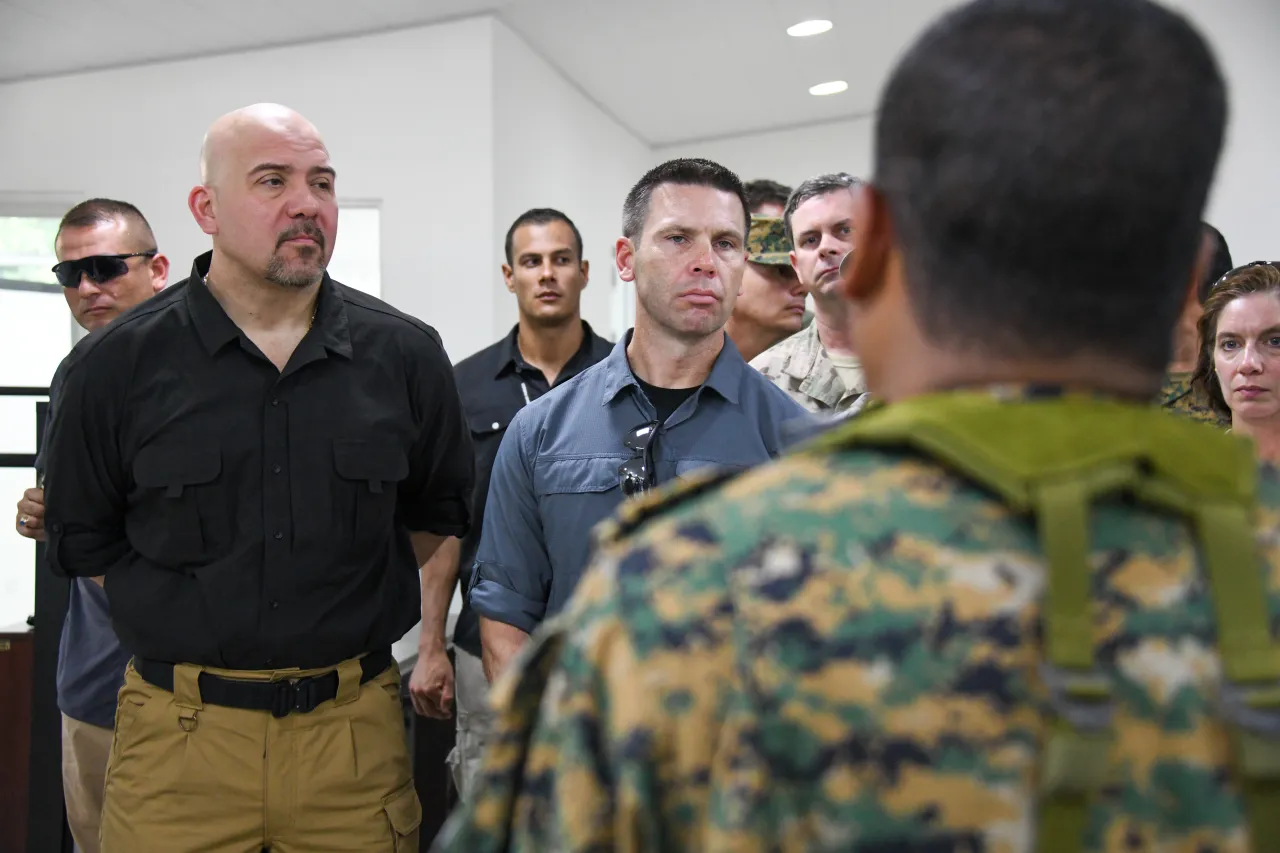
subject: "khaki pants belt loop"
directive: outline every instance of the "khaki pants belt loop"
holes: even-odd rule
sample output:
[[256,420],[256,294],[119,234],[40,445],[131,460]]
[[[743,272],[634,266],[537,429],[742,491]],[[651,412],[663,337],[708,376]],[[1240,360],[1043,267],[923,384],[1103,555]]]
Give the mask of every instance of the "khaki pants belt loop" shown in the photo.
[[200,693],[198,679],[204,668],[193,664],[182,663],[174,665],[174,703],[180,707],[197,711],[203,709],[203,703]]
[[335,706],[341,706],[354,701],[358,698],[361,686],[362,670],[360,658],[345,660],[337,666],[337,672],[339,681],[337,693],[334,700]]

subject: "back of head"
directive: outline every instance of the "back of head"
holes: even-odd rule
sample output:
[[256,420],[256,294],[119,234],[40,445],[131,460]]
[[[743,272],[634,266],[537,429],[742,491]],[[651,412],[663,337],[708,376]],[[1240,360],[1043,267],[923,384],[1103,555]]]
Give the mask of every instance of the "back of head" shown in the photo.
[[1208,223],[1204,223],[1203,228],[1206,235],[1213,243],[1213,251],[1200,283],[1197,293],[1199,302],[1203,306],[1209,297],[1212,289],[1215,284],[1232,270],[1234,266],[1229,248],[1225,238],[1218,229]]
[[749,213],[754,214],[777,215],[771,208],[776,208],[778,213],[786,206],[788,198],[791,193],[791,188],[776,181],[765,179],[759,179],[744,183]]
[[1098,354],[1157,372],[1163,368],[1199,246],[1201,216],[1222,143],[1227,108],[1223,79],[1206,43],[1184,19],[1148,0],[975,0],[943,18],[914,45],[893,73],[882,96],[875,133],[875,183],[886,197],[904,260],[912,310],[926,332],[940,344],[1006,357]]

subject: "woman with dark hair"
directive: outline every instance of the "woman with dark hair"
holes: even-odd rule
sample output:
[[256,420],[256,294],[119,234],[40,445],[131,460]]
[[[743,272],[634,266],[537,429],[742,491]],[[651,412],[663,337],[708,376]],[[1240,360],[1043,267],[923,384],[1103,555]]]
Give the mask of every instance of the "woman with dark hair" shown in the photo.
[[1253,439],[1261,459],[1280,462],[1280,262],[1255,262],[1232,270],[1215,283],[1209,293],[1199,325],[1200,353],[1192,383],[1206,393],[1211,406],[1218,412],[1230,416],[1232,429]]

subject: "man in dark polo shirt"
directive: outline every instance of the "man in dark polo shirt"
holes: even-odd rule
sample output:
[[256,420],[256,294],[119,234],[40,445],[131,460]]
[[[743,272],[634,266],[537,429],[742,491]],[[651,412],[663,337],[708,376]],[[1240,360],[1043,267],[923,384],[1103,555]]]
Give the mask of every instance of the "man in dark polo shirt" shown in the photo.
[[318,131],[296,112],[274,105],[255,105],[224,116],[209,130],[202,154],[202,183],[189,194],[191,213],[213,242],[213,251],[196,259],[191,276],[74,349],[50,430],[46,492],[49,558],[54,570],[71,576],[104,575],[114,627],[133,657],[121,689],[100,834],[105,853],[223,851],[399,851],[416,849],[421,812],[412,781],[392,646],[418,619],[418,571],[446,536],[465,536],[470,516],[471,447],[449,363],[434,329],[325,275],[337,228],[334,171]]
[[[62,715],[62,772],[67,821],[80,853],[97,853],[106,769],[113,734],[117,697],[129,657],[111,627],[109,607],[102,586],[83,577],[72,583],[60,640],[56,680],[58,705]],[[99,329],[164,288],[170,266],[166,257],[158,252],[156,239],[148,222],[136,207],[126,202],[98,198],[79,203],[64,215],[55,238],[56,274],[76,323],[88,331]],[[27,490],[18,504],[17,531],[29,539],[44,540],[44,489],[38,486]],[[56,406],[66,366],[61,364],[50,383],[50,406]],[[46,456],[42,453],[36,460],[37,480],[44,479]]]
[[476,456],[476,477],[471,530],[463,540],[447,539],[422,572],[423,619],[418,660],[409,685],[416,711],[424,715],[448,719],[452,694],[457,696],[457,744],[449,759],[455,784],[461,795],[467,797],[493,722],[488,705],[488,683],[482,667],[479,622],[468,601],[470,571],[463,571],[463,606],[454,630],[456,678],[446,655],[445,622],[460,566],[470,567],[478,550],[490,472],[506,427],[521,408],[607,356],[613,344],[593,332],[580,315],[580,295],[588,283],[589,271],[579,230],[565,214],[555,209],[539,208],[524,212],[512,223],[506,235],[503,274],[507,289],[517,297],[519,323],[501,340],[455,365],[455,374],[469,425]]

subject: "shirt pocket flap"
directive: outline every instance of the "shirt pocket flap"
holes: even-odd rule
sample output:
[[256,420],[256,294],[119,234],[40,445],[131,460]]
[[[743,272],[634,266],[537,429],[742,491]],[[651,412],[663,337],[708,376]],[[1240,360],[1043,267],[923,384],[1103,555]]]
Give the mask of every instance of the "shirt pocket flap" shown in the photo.
[[397,483],[408,477],[409,467],[407,457],[401,448],[386,443],[363,440],[334,440],[334,462],[336,471],[342,479],[368,482],[372,491],[381,492],[383,483]]
[[620,480],[618,469],[625,461],[625,457],[594,457],[590,458],[539,459],[535,466],[534,488],[536,495],[600,493],[618,488]]
[[184,487],[207,484],[216,479],[221,472],[221,456],[218,447],[202,446],[147,446],[139,451],[133,462],[133,476],[137,485],[143,488],[165,488],[167,497],[178,497]]
[[475,437],[485,437],[494,433],[504,431],[515,414],[496,409],[488,409],[466,414],[466,419],[470,430]]
[[735,463],[721,462],[703,459],[685,459],[676,461],[676,477],[683,477],[700,470],[707,469],[722,474],[737,473],[745,470],[751,466]]

